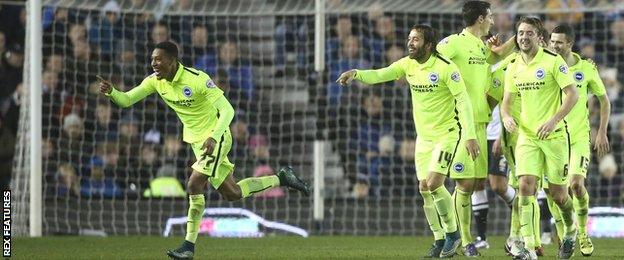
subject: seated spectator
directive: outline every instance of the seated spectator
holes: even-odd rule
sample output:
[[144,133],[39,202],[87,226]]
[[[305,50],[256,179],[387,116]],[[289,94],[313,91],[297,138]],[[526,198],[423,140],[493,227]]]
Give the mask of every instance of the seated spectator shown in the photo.
[[186,184],[186,172],[191,159],[189,155],[188,151],[183,144],[181,138],[178,134],[174,133],[165,134],[163,144],[162,151],[160,154],[160,164],[165,165],[171,165],[176,167],[176,171],[177,175],[175,177],[182,182]]
[[366,50],[364,54],[371,63],[372,67],[379,68],[384,65],[384,51],[391,46],[398,43],[397,35],[394,22],[390,17],[386,16],[382,16],[375,20],[375,24],[374,31],[372,37],[366,37],[363,43],[364,50]]
[[114,57],[113,49],[116,45],[116,42],[122,38],[122,34],[120,20],[120,7],[116,1],[112,0],[107,2],[102,9],[100,16],[93,21],[89,34],[89,42],[99,47],[100,55],[110,57]]
[[392,179],[394,178],[393,166],[396,161],[394,157],[395,151],[395,139],[390,135],[383,135],[378,142],[378,152],[367,154],[368,170],[368,174],[370,186],[369,192],[371,196],[378,197],[383,195],[387,195],[387,191],[393,183]]
[[55,189],[54,194],[61,197],[72,196],[80,196],[81,192],[81,187],[79,178],[75,168],[69,163],[62,163],[58,168],[56,175],[56,180],[57,186],[52,188]]
[[[369,62],[361,58],[360,42],[358,38],[354,36],[348,36],[341,42],[340,55],[338,59],[328,60],[329,64],[329,82],[327,87],[328,99],[330,105],[337,105],[342,97],[344,88],[338,85],[335,81],[342,72],[355,68],[370,68]],[[355,81],[354,84],[358,84]]]
[[45,69],[43,70],[53,72],[58,74],[62,72],[64,66],[63,63],[63,57],[58,54],[54,54],[49,56],[45,59]]
[[229,80],[230,91],[234,91],[240,93],[240,95],[249,100],[253,100],[254,95],[254,88],[252,68],[250,64],[242,59],[239,54],[238,46],[235,42],[226,41],[220,45],[217,60],[215,63],[209,55],[206,55],[195,61],[194,67],[204,71],[210,75],[217,75],[217,72],[222,69],[226,72]]
[[69,20],[69,12],[67,8],[57,7],[54,13],[54,17],[51,23],[48,27],[43,28],[43,53],[46,54],[54,53],[57,54],[64,52],[63,46],[65,45],[68,29],[70,25]]
[[145,189],[142,195],[147,198],[160,197],[173,197],[182,198],[186,197],[186,193],[184,189],[181,184],[176,177],[177,168],[172,165],[163,165],[157,170],[156,177],[149,182],[149,188]]
[[113,178],[105,176],[103,168],[104,164],[102,159],[98,157],[92,157],[90,164],[90,176],[82,179],[80,185],[80,193],[82,197],[93,198],[121,198],[123,194],[122,188],[118,186],[115,182]]
[[[192,65],[203,63],[208,64],[216,64],[216,56],[214,50],[209,46],[208,37],[208,31],[205,25],[198,25],[193,28],[191,34],[191,41],[190,45],[184,46],[183,59],[182,59],[185,64]],[[215,75],[209,75],[212,77]]]
[[[264,191],[261,193],[255,195],[256,198],[275,198],[282,197],[285,195],[284,190],[280,187],[275,187]],[[258,177],[274,175],[275,171],[268,165],[258,165],[254,170],[253,176]]]

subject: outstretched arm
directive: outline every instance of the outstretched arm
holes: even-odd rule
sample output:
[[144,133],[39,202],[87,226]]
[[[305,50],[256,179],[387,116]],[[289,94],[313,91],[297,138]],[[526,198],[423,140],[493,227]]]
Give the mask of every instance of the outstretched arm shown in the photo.
[[109,97],[114,103],[123,108],[126,108],[145,98],[147,96],[151,94],[155,91],[154,89],[148,81],[148,79],[146,79],[138,86],[127,92],[122,92],[115,89],[111,82],[104,80],[101,76],[97,76],[100,86],[100,92],[105,95]]
[[375,70],[361,70],[353,69],[346,72],[342,73],[336,81],[339,85],[345,86],[349,84],[353,79],[358,80],[366,84],[375,84],[389,81],[396,80],[404,76],[404,72],[396,62],[387,67]]

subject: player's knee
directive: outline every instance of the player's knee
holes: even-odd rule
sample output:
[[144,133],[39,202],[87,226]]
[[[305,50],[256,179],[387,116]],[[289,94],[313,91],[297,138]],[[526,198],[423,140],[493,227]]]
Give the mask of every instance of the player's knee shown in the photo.
[[570,184],[570,189],[574,192],[572,193],[579,194],[583,192],[584,185],[584,183],[582,180],[576,179],[572,179],[571,183]]
[[497,195],[501,196],[505,194],[507,190],[507,187],[502,185],[492,185],[492,189]]
[[423,180],[419,182],[419,190],[422,191],[428,191],[429,189],[427,183],[427,181],[425,180]]
[[567,193],[554,193],[553,195],[552,193],[552,198],[556,205],[557,204],[559,206],[563,206],[566,202],[568,198]]
[[199,194],[203,192],[202,189],[202,184],[197,180],[192,178],[190,179],[189,180],[187,186],[187,192],[190,194]]
[[242,193],[239,189],[238,191],[231,191],[223,194],[223,196],[226,200],[231,202],[234,201],[240,200],[242,197]]

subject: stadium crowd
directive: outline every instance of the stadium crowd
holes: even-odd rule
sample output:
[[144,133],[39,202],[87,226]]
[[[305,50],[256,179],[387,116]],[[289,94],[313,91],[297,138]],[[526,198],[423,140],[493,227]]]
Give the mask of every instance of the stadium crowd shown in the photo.
[[[99,198],[149,197],[184,197],[186,179],[194,159],[188,147],[182,144],[179,121],[155,95],[123,112],[98,93],[96,75],[110,78],[118,89],[127,91],[152,72],[149,63],[151,50],[156,43],[168,40],[176,42],[182,49],[182,63],[207,72],[225,93],[238,112],[231,127],[234,143],[230,157],[241,173],[257,176],[272,174],[277,154],[268,129],[273,129],[257,116],[269,105],[259,93],[260,84],[254,76],[255,68],[265,66],[275,68],[272,77],[291,77],[305,80],[315,98],[309,101],[317,104],[318,130],[326,129],[333,148],[340,157],[352,196],[414,195],[416,191],[414,159],[415,134],[410,110],[409,89],[404,81],[394,82],[383,88],[343,88],[333,82],[340,73],[352,68],[380,68],[404,56],[406,52],[403,39],[416,19],[429,22],[444,35],[455,33],[461,28],[461,19],[455,14],[391,14],[373,8],[368,14],[329,16],[326,49],[327,74],[317,75],[313,70],[313,20],[294,15],[276,18],[273,31],[274,55],[269,62],[258,60],[253,53],[242,51],[253,39],[237,34],[237,28],[219,29],[236,23],[236,17],[228,18],[182,14],[202,2],[190,0],[160,0],[161,12],[151,12],[146,0],[110,0],[96,11],[45,6],[43,21],[44,38],[42,83],[43,99],[43,169],[47,196],[69,196]],[[599,66],[613,109],[609,135],[613,152],[603,158],[592,158],[587,186],[593,198],[622,199],[623,184],[621,172],[624,167],[624,72],[624,13],[614,12],[594,12],[550,13],[544,16],[549,31],[559,22],[569,22],[579,31],[575,48],[583,57],[590,58]],[[2,4],[0,10],[0,169],[3,187],[9,187],[22,95],[26,94],[23,76],[26,13],[23,6]],[[502,1],[491,1],[497,14],[494,31],[506,37],[513,35],[514,16],[500,7],[513,8]],[[555,8],[570,3],[572,9],[581,7],[582,1],[548,0],[545,6]],[[594,133],[598,123],[598,103],[590,99],[590,120]],[[263,194],[268,197],[281,197],[285,193],[278,188]]]

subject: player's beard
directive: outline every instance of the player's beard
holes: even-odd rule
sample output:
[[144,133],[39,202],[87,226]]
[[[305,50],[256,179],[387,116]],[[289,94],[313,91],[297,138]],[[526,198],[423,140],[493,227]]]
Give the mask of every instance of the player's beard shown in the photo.
[[409,57],[418,61],[423,59],[426,53],[425,47],[423,46],[424,47],[416,48],[414,49],[412,53],[410,53]]

